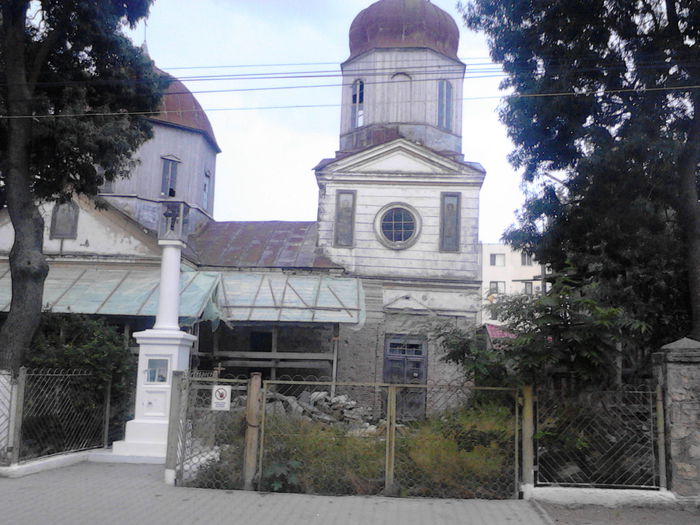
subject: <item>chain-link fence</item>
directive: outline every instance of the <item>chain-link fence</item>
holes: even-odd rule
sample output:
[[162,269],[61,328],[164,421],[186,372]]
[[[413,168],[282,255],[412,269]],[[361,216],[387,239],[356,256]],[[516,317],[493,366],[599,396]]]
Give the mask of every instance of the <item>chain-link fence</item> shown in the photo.
[[480,389],[466,384],[448,385],[337,384],[314,381],[265,381],[261,457],[258,474],[260,490],[320,494],[374,494],[460,498],[513,498],[517,493],[517,458],[518,410],[513,389]]
[[[247,380],[218,378],[204,374],[194,374],[185,380],[182,390],[172,394],[180,396],[180,423],[177,450],[177,485],[205,488],[232,489],[242,489],[244,485],[243,474],[243,463],[245,444],[246,420]],[[230,388],[230,410],[212,410],[212,399],[215,389],[222,386]]]
[[11,415],[13,387],[12,376],[10,371],[0,370],[0,465],[8,465],[10,462],[10,457],[8,449],[11,441]]
[[55,454],[82,450],[104,446],[105,420],[107,385],[88,371],[78,370],[36,369],[23,370],[19,377],[17,422],[20,426],[15,432],[19,438],[15,444],[14,457],[22,461]]
[[536,480],[539,485],[572,485],[656,488],[660,486],[660,472],[658,464],[657,413],[656,392],[642,390],[583,392],[573,396],[552,390],[538,391],[536,425],[537,475]]

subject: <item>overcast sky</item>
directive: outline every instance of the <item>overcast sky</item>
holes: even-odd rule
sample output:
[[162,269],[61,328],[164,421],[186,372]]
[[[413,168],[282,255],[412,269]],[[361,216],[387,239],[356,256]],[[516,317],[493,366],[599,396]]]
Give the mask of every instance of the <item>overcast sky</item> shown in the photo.
[[[323,158],[333,157],[339,143],[340,91],[339,64],[349,57],[348,30],[355,15],[373,2],[367,0],[155,0],[146,32],[149,53],[159,67],[182,79],[207,112],[222,151],[217,160],[215,215],[216,220],[316,220],[317,188],[312,168]],[[483,242],[497,242],[507,226],[514,222],[514,211],[521,205],[520,178],[505,159],[512,147],[497,116],[500,77],[467,78],[464,91],[463,150],[466,160],[481,163],[488,172],[481,194],[480,237]],[[459,57],[467,64],[467,75],[481,75],[489,56],[485,38],[466,29],[455,6],[457,0],[432,0],[456,19],[461,30]],[[284,73],[296,77],[313,75],[317,78],[187,80],[191,77],[230,75],[266,76]],[[295,89],[286,89],[197,93],[202,91],[261,88],[307,86]],[[143,27],[134,32],[134,40],[140,44],[144,34]],[[272,106],[303,106],[289,109],[239,109],[244,108],[268,108]],[[206,69],[202,66],[228,66]]]

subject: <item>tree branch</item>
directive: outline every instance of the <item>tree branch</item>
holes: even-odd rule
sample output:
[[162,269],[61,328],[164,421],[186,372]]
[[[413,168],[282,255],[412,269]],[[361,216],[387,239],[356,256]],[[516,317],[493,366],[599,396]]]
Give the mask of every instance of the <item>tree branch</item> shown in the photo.
[[33,92],[49,53],[59,40],[63,32],[61,29],[56,28],[49,32],[44,39],[31,65],[28,81],[30,94],[33,94]]

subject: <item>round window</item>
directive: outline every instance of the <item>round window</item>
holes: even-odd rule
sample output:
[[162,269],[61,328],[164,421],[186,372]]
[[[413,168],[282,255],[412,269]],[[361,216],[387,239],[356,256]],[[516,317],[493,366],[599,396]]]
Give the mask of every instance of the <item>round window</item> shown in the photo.
[[381,229],[382,233],[387,240],[391,242],[406,242],[414,235],[416,227],[416,222],[412,213],[403,208],[396,207],[390,209],[383,215],[381,223]]
[[374,226],[377,237],[380,242],[386,246],[393,249],[404,249],[409,247],[417,241],[421,228],[421,219],[417,211],[407,204],[401,203],[391,203],[381,209],[375,218]]

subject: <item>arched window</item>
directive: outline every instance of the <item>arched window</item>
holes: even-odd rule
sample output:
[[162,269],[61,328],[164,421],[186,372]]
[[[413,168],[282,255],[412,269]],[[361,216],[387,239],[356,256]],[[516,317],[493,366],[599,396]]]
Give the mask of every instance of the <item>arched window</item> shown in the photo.
[[364,82],[361,80],[356,80],[352,86],[351,120],[351,127],[354,128],[360,127],[364,125]]
[[391,78],[391,87],[390,98],[391,104],[389,110],[389,122],[411,122],[411,116],[412,80],[408,74],[404,73],[396,73]]
[[453,96],[451,82],[443,79],[438,81],[438,127],[450,130],[452,130]]

